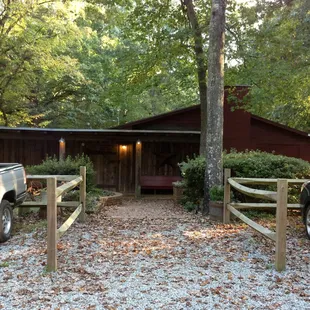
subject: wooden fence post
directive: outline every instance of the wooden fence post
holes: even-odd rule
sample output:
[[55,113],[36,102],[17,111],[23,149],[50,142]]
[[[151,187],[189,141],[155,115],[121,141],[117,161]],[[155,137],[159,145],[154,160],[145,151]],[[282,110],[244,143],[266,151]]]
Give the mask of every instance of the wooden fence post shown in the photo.
[[223,215],[223,223],[226,224],[230,223],[230,212],[227,208],[227,204],[231,203],[230,202],[231,197],[230,190],[231,192],[231,187],[229,183],[228,182],[228,178],[232,177],[231,176],[231,169],[224,168],[224,196]]
[[135,198],[137,199],[141,197],[141,186],[140,182],[141,170],[142,154],[142,143],[139,139],[136,143],[136,156],[135,175]]
[[275,267],[277,271],[284,271],[286,264],[286,236],[287,214],[287,201],[288,181],[284,179],[279,179],[277,183],[277,199],[276,222],[276,248]]
[[82,223],[84,223],[86,220],[86,212],[85,214],[86,208],[86,167],[84,166],[82,167],[80,167],[80,175],[81,175],[83,180],[80,185],[80,202],[82,205],[82,209],[79,218]]
[[57,182],[56,178],[48,178],[47,181],[47,271],[57,271],[57,205],[56,192]]

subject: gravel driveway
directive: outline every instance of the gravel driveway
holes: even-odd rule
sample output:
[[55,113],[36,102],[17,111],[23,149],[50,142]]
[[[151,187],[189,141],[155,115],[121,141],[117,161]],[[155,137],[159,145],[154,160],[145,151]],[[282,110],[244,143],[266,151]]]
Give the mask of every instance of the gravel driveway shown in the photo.
[[243,224],[222,225],[186,212],[169,200],[125,201],[122,206],[113,206],[102,209],[100,213],[89,216],[86,224],[75,223],[62,238],[58,245],[58,271],[54,273],[46,273],[46,229],[40,228],[28,234],[18,232],[9,242],[0,245],[0,309],[168,309],[310,309],[309,281],[310,267],[310,242],[304,238],[298,217],[289,217],[287,268],[285,272],[279,273],[274,270],[274,245]]

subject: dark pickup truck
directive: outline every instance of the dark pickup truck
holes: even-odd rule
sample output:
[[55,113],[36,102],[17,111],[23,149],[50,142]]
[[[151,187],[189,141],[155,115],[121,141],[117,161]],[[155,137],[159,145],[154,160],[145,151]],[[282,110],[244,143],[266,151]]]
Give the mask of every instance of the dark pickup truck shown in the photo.
[[300,202],[302,213],[302,219],[305,225],[306,231],[306,233],[309,239],[310,239],[310,180],[302,185],[300,197]]

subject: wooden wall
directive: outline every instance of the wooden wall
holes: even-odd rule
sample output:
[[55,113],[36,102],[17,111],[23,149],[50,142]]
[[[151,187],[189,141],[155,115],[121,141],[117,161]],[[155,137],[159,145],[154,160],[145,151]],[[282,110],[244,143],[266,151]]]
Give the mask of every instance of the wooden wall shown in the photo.
[[[96,173],[96,183],[99,187],[115,191],[119,191],[129,193],[133,193],[135,189],[135,143],[131,143],[125,142],[124,144],[114,143],[106,139],[100,139],[96,140],[84,138],[79,138],[78,136],[62,135],[65,139],[66,143],[66,155],[74,156],[78,154],[87,154],[93,162]],[[18,133],[10,132],[0,133],[0,148],[1,146],[0,159],[1,162],[18,162],[24,165],[32,165],[39,164],[47,157],[59,156],[59,133],[54,135],[41,132]],[[177,164],[182,161],[188,156],[193,156],[194,153],[198,154],[199,147],[198,143],[160,142],[142,142],[142,175],[179,175],[180,172]]]
[[118,145],[104,141],[86,141],[82,143],[82,147],[80,153],[83,153],[89,156],[94,165],[94,168],[96,172],[96,183],[99,187],[107,189],[114,191],[118,190],[118,155],[119,157],[118,149]]
[[119,178],[118,187],[120,192],[129,193],[133,193],[135,190],[135,161],[134,152],[135,150],[133,144],[126,144],[122,145],[119,145]]
[[230,151],[232,148],[240,151],[251,148],[251,114],[243,110],[239,109],[232,112],[230,106],[226,104],[224,111],[224,118],[223,141],[223,146],[225,150]]
[[186,109],[182,114],[185,113],[187,117],[180,117],[179,113],[172,113],[168,117],[164,117],[159,119],[152,120],[146,123],[139,124],[132,126],[132,129],[137,129],[137,130],[141,129],[150,130],[179,130],[196,131],[200,131],[200,106],[191,107]]
[[180,170],[177,164],[185,160],[187,156],[193,157],[194,154],[199,154],[199,143],[184,143],[162,142],[147,142],[142,144],[142,162],[141,175],[159,175],[180,176]]
[[263,150],[269,152],[273,152],[276,154],[280,154],[288,156],[300,158],[305,160],[310,161],[310,137],[298,133],[294,130],[288,130],[284,128],[274,126],[267,122],[262,121],[253,117],[251,120],[251,148]]
[[41,163],[43,159],[47,156],[53,156],[54,154],[58,154],[58,141],[54,141],[25,139],[0,139],[0,146],[1,150],[0,155],[0,161],[10,163],[16,162],[21,163],[24,165],[32,165]]

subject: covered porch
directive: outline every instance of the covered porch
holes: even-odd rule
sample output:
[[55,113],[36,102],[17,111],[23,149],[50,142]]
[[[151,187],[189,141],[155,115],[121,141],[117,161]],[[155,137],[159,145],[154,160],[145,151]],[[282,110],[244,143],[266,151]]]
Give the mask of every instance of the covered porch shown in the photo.
[[[0,132],[0,146],[2,150],[0,157],[1,162],[19,162],[25,165],[39,164],[48,156],[55,156],[59,158],[63,158],[68,155],[73,156],[80,154],[88,155],[93,163],[96,174],[96,182],[97,186],[108,190],[137,195],[141,194],[141,179],[143,184],[143,177],[154,178],[154,189],[161,189],[171,179],[180,177],[178,163],[183,161],[188,156],[199,153],[199,145],[200,131],[142,130],[114,129],[101,130],[81,129],[50,129],[28,128],[11,128],[1,127]],[[156,188],[156,177],[162,177],[163,184]],[[151,189],[150,185],[145,187],[142,186],[142,191]],[[172,188],[171,184],[167,187]]]

